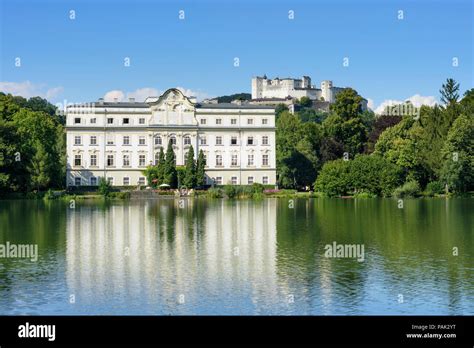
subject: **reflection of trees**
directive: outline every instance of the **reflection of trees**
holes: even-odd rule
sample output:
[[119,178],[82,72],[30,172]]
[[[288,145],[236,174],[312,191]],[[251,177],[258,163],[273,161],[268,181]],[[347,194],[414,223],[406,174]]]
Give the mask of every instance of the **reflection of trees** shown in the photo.
[[29,200],[15,200],[11,201],[0,201],[0,243],[4,245],[7,241],[13,244],[38,244],[38,262],[33,262],[28,259],[13,258],[9,259],[0,258],[0,315],[7,304],[17,301],[27,301],[37,286],[37,282],[44,282],[44,286],[48,286],[51,282],[56,281],[56,276],[59,271],[59,262],[54,262],[54,258],[62,254],[65,241],[66,218],[65,205],[61,202],[48,202]]
[[317,199],[295,199],[294,208],[290,210],[286,198],[279,201],[277,217],[277,239],[278,243],[277,262],[277,270],[279,281],[291,291],[296,292],[306,301],[308,311],[314,313],[334,314],[334,307],[329,306],[333,302],[337,302],[337,297],[341,297],[355,306],[363,295],[363,290],[367,275],[365,271],[365,264],[352,259],[328,259],[324,257],[324,244],[331,244],[334,240],[338,243],[358,244],[363,242],[360,231],[355,223],[348,216],[347,201],[331,199],[327,200]]
[[[288,209],[285,201],[279,206],[278,219],[278,272],[280,279],[291,280],[296,287],[303,281],[307,284],[320,283],[322,287],[330,288],[339,301],[354,298],[356,305],[364,295],[369,300],[374,288],[367,286],[369,277],[371,284],[381,287],[386,293],[380,296],[392,296],[396,304],[397,294],[405,294],[405,300],[419,305],[421,309],[430,312],[444,309],[446,314],[451,310],[459,312],[465,297],[473,294],[474,290],[472,263],[472,232],[473,220],[466,211],[472,203],[461,200],[432,199],[428,200],[404,200],[404,209],[398,209],[396,200],[390,199],[351,200],[317,199],[312,202],[304,200],[296,201],[295,210]],[[322,245],[332,242],[354,244],[364,243],[366,259],[363,263],[334,259],[324,260]],[[462,246],[459,257],[452,257],[452,246]],[[289,277],[286,266],[290,262],[293,266],[293,273]],[[435,302],[431,307],[425,304],[431,296]],[[449,304],[441,303],[446,294],[449,298]],[[408,310],[395,307],[395,311]],[[325,276],[324,272],[329,272],[329,276]]]

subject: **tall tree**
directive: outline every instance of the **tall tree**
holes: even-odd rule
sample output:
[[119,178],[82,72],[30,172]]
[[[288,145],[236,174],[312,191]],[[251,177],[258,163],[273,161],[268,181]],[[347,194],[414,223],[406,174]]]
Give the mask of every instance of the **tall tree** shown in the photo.
[[443,149],[443,154],[444,160],[441,172],[441,180],[447,185],[450,191],[460,193],[469,191],[474,189],[474,120],[472,116],[461,115],[455,121],[448,134],[446,142]]
[[188,150],[186,157],[185,176],[184,174],[183,185],[184,185],[188,188],[194,188],[196,185],[196,164],[194,158],[194,150],[192,146],[193,145],[191,145]]
[[168,145],[166,155],[163,175],[163,179],[164,183],[170,185],[171,188],[176,188],[177,186],[177,180],[176,161],[172,143],[170,139]]
[[202,150],[200,150],[199,153],[197,161],[196,170],[196,185],[198,186],[202,186],[206,184],[205,171],[206,162],[205,159],[204,154]]
[[50,168],[51,164],[50,159],[47,152],[45,151],[44,147],[41,143],[37,143],[35,147],[36,151],[34,155],[31,160],[29,167],[29,171],[31,180],[31,186],[35,188],[38,192],[49,184],[50,180]]
[[160,149],[157,166],[157,170],[156,177],[158,185],[162,184],[164,180],[164,171],[166,164],[165,158],[165,154],[162,147],[160,147]]
[[458,101],[459,97],[459,83],[457,83],[454,79],[450,78],[448,78],[445,84],[443,84],[441,90],[440,88],[441,100],[445,105],[450,105],[454,104]]

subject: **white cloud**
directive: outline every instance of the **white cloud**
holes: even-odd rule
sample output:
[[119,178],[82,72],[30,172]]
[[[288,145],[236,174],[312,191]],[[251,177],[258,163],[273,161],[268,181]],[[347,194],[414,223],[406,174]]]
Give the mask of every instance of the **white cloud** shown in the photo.
[[183,87],[177,87],[185,96],[189,97],[193,96],[197,98],[198,101],[203,101],[201,100],[211,97],[206,93],[201,91],[197,91],[189,89],[187,89]]
[[[114,101],[114,98],[117,98],[117,101],[125,101],[129,98],[135,98],[135,101],[140,102],[144,101],[148,97],[152,97],[161,96],[165,91],[150,87],[145,87],[131,91],[125,92],[121,90],[112,90],[107,92],[104,96],[104,101]],[[177,87],[185,96],[190,97],[192,96],[196,97],[198,101],[200,101],[209,97],[209,96],[206,92],[196,91],[182,87]]]
[[120,90],[112,90],[108,92],[103,97],[105,101],[123,101],[125,97],[125,94]]
[[154,88],[144,87],[146,88],[141,88],[136,90],[132,92],[128,92],[127,94],[127,98],[135,98],[135,100],[140,102],[145,100],[148,97],[159,96],[163,93],[162,92]]
[[410,101],[415,107],[421,107],[422,105],[433,106],[440,103],[439,102],[434,96],[422,96],[418,94],[416,94],[408,98],[403,101],[399,100],[395,100],[391,99],[385,100],[375,108],[374,112],[377,114],[381,114],[385,109],[386,107],[403,103],[406,101]]
[[33,97],[38,96],[45,98],[51,101],[63,92],[63,87],[59,86],[51,88],[48,88],[46,84],[35,84],[28,80],[23,82],[9,82],[5,81],[0,83],[0,91],[8,94],[9,93],[16,96],[21,96],[25,98],[29,98]]

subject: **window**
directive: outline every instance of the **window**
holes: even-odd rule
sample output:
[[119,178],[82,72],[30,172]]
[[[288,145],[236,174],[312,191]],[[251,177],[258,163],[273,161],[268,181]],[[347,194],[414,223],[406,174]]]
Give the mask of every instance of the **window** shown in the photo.
[[81,122],[81,118],[74,118],[74,124],[80,124]]
[[247,145],[254,145],[254,140],[252,136],[249,136],[247,139]]
[[158,165],[159,161],[159,152],[155,153],[155,165]]
[[145,118],[139,118],[139,124],[145,124]]
[[200,119],[200,124],[202,125],[206,125],[207,121],[206,123],[207,120],[203,118],[204,119]]
[[95,136],[90,136],[90,145],[97,145],[97,137]]
[[145,185],[145,177],[139,177],[138,181],[138,185]]
[[219,125],[223,124],[222,123],[222,119],[221,118],[217,118],[216,120],[216,124]]
[[93,154],[94,155],[90,155],[90,166],[97,166],[97,155]]
[[267,125],[268,124],[268,120],[269,119],[266,118],[262,119],[262,123],[263,125]]
[[123,145],[130,145],[130,137],[128,136],[123,136]]
[[248,157],[248,166],[253,166],[254,164],[254,156],[253,154],[249,154]]
[[107,155],[107,166],[109,167],[114,166],[114,155]]
[[248,178],[248,184],[251,185],[254,183],[254,178],[255,177],[251,176],[249,177]]
[[207,138],[205,136],[201,136],[200,139],[200,145],[207,145]]
[[91,118],[90,123],[92,124],[96,124],[96,118]]
[[249,125],[253,125],[253,119],[249,118],[248,120],[247,118],[247,124]]
[[75,154],[74,161],[74,165],[77,166],[81,166],[82,158],[80,154],[76,155]]
[[236,136],[232,136],[231,139],[231,145],[237,145],[237,138]]
[[130,119],[128,118],[123,118],[123,120],[122,124],[130,124]]
[[139,145],[145,145],[145,136],[140,136],[139,139]]
[[176,137],[175,136],[171,136],[169,140],[171,143],[171,145],[176,145]]
[[79,177],[75,177],[75,186],[81,186],[81,178]]
[[97,186],[97,177],[91,177],[90,180],[90,185],[93,186]]
[[220,136],[216,136],[216,145],[222,145],[222,137]]
[[139,154],[139,166],[145,166],[146,164],[146,159],[145,155],[141,154],[140,156]]
[[222,166],[222,155],[216,155],[216,166]]
[[130,166],[130,158],[128,154],[124,154],[123,157],[123,166],[126,167],[126,166]]
[[222,185],[222,177],[216,177],[215,180],[215,184],[218,185]]
[[236,118],[232,118],[231,120],[231,124],[234,125],[237,123],[237,119]]
[[114,181],[114,178],[112,177],[108,177],[107,180],[110,185],[113,185]]
[[264,184],[264,185],[268,184],[268,176],[263,176],[262,180],[262,184]]
[[162,145],[162,140],[161,136],[156,136],[154,141],[155,143],[155,145]]
[[265,153],[262,157],[262,165],[264,166],[268,166],[269,160],[269,156],[266,154]]
[[130,178],[128,177],[123,177],[123,186],[127,186],[130,185]]
[[107,118],[107,124],[113,124],[113,118]]
[[232,154],[231,161],[231,165],[233,166],[237,166],[238,164],[238,159],[237,154]]
[[82,140],[81,138],[83,137],[79,136],[75,136],[74,139],[74,145],[81,145],[81,140]]
[[232,176],[231,179],[231,184],[233,185],[237,185],[237,177],[236,176]]
[[207,154],[203,154],[204,160],[205,165],[207,166]]
[[262,145],[268,145],[268,136],[263,136],[262,139]]
[[191,138],[189,136],[185,136],[184,139],[184,145],[191,145]]

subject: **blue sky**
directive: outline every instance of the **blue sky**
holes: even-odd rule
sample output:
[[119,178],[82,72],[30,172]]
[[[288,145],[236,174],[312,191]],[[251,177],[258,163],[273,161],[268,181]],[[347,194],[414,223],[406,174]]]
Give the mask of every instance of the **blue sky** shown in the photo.
[[[387,100],[404,100],[417,94],[429,101],[439,98],[439,88],[447,77],[452,77],[461,83],[462,91],[473,87],[473,8],[471,0],[419,1],[363,1],[212,1],[208,0],[180,1],[110,1],[92,0],[44,1],[1,0],[1,49],[0,86],[3,91],[26,95],[39,94],[55,102],[66,100],[74,102],[95,100],[110,92],[140,96],[146,92],[180,86],[201,97],[250,91],[251,76],[266,74],[270,77],[298,77],[309,74],[316,85],[323,79],[333,80],[335,86],[351,86],[377,106]],[[349,57],[349,67],[343,67],[343,57]],[[125,57],[130,57],[130,67],[123,66]],[[240,67],[234,67],[234,57],[240,58]],[[185,20],[179,20],[179,10],[184,10]],[[14,66],[16,57],[21,58],[21,67]],[[294,10],[294,20],[287,18],[290,10]],[[453,57],[458,58],[459,66],[453,67]],[[70,10],[75,11],[75,20],[70,19]],[[403,11],[404,20],[398,19],[399,10]]]

